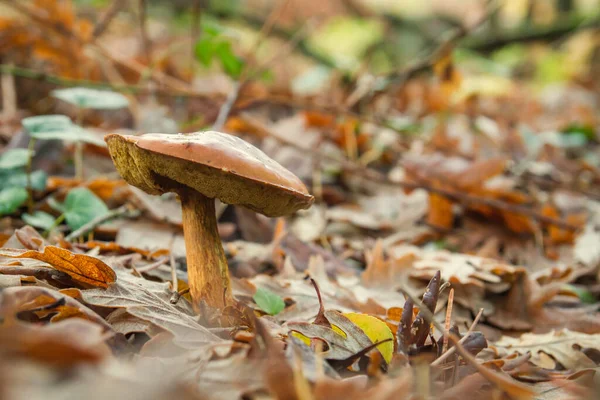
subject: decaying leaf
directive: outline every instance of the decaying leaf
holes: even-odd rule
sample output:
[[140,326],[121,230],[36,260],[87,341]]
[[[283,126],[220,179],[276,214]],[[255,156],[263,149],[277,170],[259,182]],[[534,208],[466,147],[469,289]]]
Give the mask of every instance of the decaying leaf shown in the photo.
[[532,363],[543,368],[552,370],[563,368],[574,370],[585,368],[596,368],[600,360],[596,357],[589,358],[586,353],[600,352],[600,334],[585,334],[564,329],[557,331],[552,331],[545,334],[536,334],[526,333],[516,338],[504,336],[494,344],[494,348],[502,354],[508,354],[513,351],[521,354],[530,353]]
[[107,289],[92,289],[82,291],[82,300],[89,305],[113,308],[124,308],[129,314],[153,324],[172,333],[177,344],[185,348],[193,348],[205,344],[218,342],[222,340],[205,327],[199,324],[193,315],[190,304],[181,299],[175,306],[169,301],[172,294],[168,288],[168,283],[158,283],[135,277],[125,270],[117,273],[119,279]]
[[43,326],[39,326],[31,324],[19,323],[0,326],[0,354],[4,360],[18,357],[22,357],[59,367],[71,367],[81,363],[98,363],[110,356],[111,352],[105,341],[110,335],[106,335],[102,327],[91,322],[79,319],[70,319]]
[[291,332],[297,332],[309,339],[316,339],[323,340],[327,345],[327,350],[324,351],[324,356],[328,359],[341,361],[348,359],[373,344],[368,335],[347,317],[336,311],[330,310],[326,310],[324,314],[327,319],[336,329],[314,324],[298,322],[290,322],[287,325]]
[[29,286],[25,287],[13,287],[4,289],[0,294],[0,316],[6,321],[23,318],[31,319],[31,314],[35,314],[38,318],[42,319],[50,316],[50,322],[56,322],[72,318],[79,318],[91,321],[101,326],[106,330],[111,330],[110,326],[95,312],[66,294],[60,292],[49,288]]
[[47,263],[54,268],[69,275],[76,281],[97,287],[101,287],[105,288],[116,280],[116,274],[109,266],[99,259],[94,257],[82,254],[75,254],[68,250],[54,246],[45,246],[43,251],[12,249],[4,248],[0,250],[0,256],[12,258],[29,258],[38,260]]

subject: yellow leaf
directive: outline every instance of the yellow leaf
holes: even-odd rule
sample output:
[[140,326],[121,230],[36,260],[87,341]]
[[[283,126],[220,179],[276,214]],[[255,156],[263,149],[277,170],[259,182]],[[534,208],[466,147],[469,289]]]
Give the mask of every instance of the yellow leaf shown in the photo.
[[[356,313],[344,313],[342,315],[351,321],[355,325],[362,330],[373,344],[388,339],[392,340],[378,345],[377,347],[387,364],[391,361],[394,350],[394,346],[393,342],[394,338],[392,331],[385,322],[375,317],[366,314]],[[301,340],[308,346],[310,346],[311,342],[310,338],[297,331],[293,331],[289,334]],[[332,330],[339,335],[345,338],[347,337],[346,333],[336,326],[332,324]]]
[[[344,313],[343,315],[351,321],[365,333],[373,343],[380,342],[387,339],[391,339],[391,341],[378,345],[377,348],[381,353],[385,361],[389,364],[391,361],[394,351],[394,337],[392,332],[385,322],[375,317],[366,314],[356,313]],[[345,336],[337,327],[333,326],[334,331]]]

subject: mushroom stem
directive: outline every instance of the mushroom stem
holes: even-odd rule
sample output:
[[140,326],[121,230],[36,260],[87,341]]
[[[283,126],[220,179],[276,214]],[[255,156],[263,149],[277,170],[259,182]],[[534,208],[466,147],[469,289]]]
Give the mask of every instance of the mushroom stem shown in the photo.
[[179,192],[182,205],[182,218],[186,248],[187,260],[188,280],[194,307],[197,311],[201,300],[203,300],[210,306],[221,309],[233,303],[227,263],[219,235],[215,209],[215,200],[207,197],[193,190]]

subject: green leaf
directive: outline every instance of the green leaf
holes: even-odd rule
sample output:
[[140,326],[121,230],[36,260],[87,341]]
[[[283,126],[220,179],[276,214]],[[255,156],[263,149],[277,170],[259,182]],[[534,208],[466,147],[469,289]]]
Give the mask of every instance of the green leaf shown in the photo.
[[596,137],[594,127],[590,125],[586,125],[574,123],[572,123],[562,130],[561,132],[568,135],[572,134],[576,134],[583,135],[589,141],[594,140]]
[[564,289],[565,290],[573,292],[580,299],[582,303],[588,304],[592,304],[596,303],[596,299],[593,293],[587,289],[583,287],[569,284],[565,284]]
[[25,213],[22,216],[23,221],[29,225],[46,230],[51,229],[54,225],[55,217],[45,212],[41,211],[37,211],[32,214]]
[[53,209],[61,213],[65,213],[65,209],[64,205],[57,201],[54,197],[50,197],[47,201],[48,205]]
[[215,21],[203,21],[202,26],[202,30],[205,35],[205,36],[212,37],[216,37],[220,35],[223,31],[223,27]]
[[75,230],[81,227],[95,218],[106,214],[109,210],[102,200],[87,188],[74,188],[67,195],[63,205],[66,221],[71,230]]
[[75,87],[73,88],[60,89],[52,91],[52,96],[81,108],[96,109],[118,109],[127,107],[129,104],[129,100],[123,95],[119,93],[110,91],[93,89],[84,87]]
[[[12,170],[0,171],[0,187],[16,187],[27,188],[28,185],[27,180],[27,173],[22,169],[14,169]],[[31,173],[31,181],[32,189],[39,191],[45,190],[47,182],[47,175],[45,171],[41,170],[37,170]]]
[[40,140],[56,140],[76,142],[79,141],[96,145],[97,146],[106,147],[106,143],[100,138],[83,128],[76,125],[67,117],[63,115],[45,115],[43,116],[29,117],[22,120],[22,124],[29,133],[31,137]]
[[18,148],[5,151],[0,157],[0,169],[2,170],[18,168],[27,165],[30,154],[30,151],[27,149]]
[[208,67],[211,65],[214,54],[215,47],[212,38],[203,38],[196,43],[195,50],[196,57],[204,66]]
[[25,203],[28,197],[27,189],[16,187],[10,187],[0,191],[0,215],[10,214],[16,211],[19,207]]
[[242,60],[233,53],[230,42],[223,41],[218,43],[215,47],[214,52],[218,56],[224,70],[230,77],[235,78],[239,78],[244,64]]
[[44,115],[24,118],[21,122],[23,127],[32,135],[37,133],[48,132],[59,132],[68,131],[72,129],[75,129],[76,125],[72,123],[71,119],[64,115],[52,114],[54,115]]
[[259,287],[256,292],[253,298],[257,305],[265,312],[271,315],[275,315],[282,311],[285,307],[285,304],[282,298],[270,290]]

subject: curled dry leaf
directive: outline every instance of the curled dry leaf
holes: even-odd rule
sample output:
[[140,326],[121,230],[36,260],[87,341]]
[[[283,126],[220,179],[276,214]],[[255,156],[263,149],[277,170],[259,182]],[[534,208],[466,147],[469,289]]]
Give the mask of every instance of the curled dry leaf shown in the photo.
[[549,332],[545,334],[538,334],[526,333],[517,338],[504,336],[492,346],[501,354],[509,353],[513,351],[520,354],[531,353],[531,362],[540,367],[547,369],[557,369],[559,365],[567,369],[596,368],[598,360],[594,360],[586,355],[595,350],[596,352],[600,350],[600,334],[587,334],[564,329],[562,330]]
[[100,287],[105,288],[116,280],[116,274],[109,266],[99,259],[88,255],[71,253],[71,251],[61,248],[53,246],[46,246],[42,252],[34,250],[8,249],[0,249],[0,256],[12,258],[26,258],[35,259],[47,263],[54,268],[69,275],[73,280],[96,287]]
[[107,337],[102,328],[96,324],[80,319],[71,319],[43,326],[22,323],[8,324],[0,326],[0,359],[23,357],[43,363],[50,364],[55,367],[70,367],[80,363],[97,363],[111,355],[109,347],[105,343]]
[[514,275],[523,272],[523,268],[507,264],[497,260],[464,254],[453,253],[444,250],[434,251],[423,250],[410,246],[399,246],[391,250],[395,257],[401,257],[411,253],[415,258],[412,265],[411,277],[430,280],[439,269],[442,280],[453,283],[470,284],[478,286],[497,286],[506,289],[510,286],[503,283],[511,280]]
[[111,330],[111,327],[100,316],[90,309],[70,296],[49,288],[27,286],[23,287],[13,287],[3,290],[0,294],[0,317],[5,321],[24,318],[33,313],[40,319],[51,316],[50,321],[54,323],[63,320],[73,318],[85,319],[95,323],[100,326],[105,330]]

